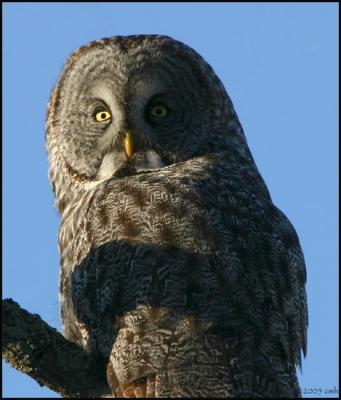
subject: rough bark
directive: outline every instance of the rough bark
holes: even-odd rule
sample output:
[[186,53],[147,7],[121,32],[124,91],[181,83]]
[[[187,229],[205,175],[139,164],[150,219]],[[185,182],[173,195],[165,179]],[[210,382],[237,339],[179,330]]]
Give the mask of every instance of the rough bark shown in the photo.
[[36,314],[30,314],[11,299],[5,299],[2,303],[3,308],[2,337],[3,343],[2,358],[19,371],[28,375],[34,379],[42,386],[46,386],[64,397],[85,398],[101,397],[107,395],[110,391],[107,385],[105,370],[103,366],[99,361],[92,358],[77,345],[66,340],[57,330],[51,327]]

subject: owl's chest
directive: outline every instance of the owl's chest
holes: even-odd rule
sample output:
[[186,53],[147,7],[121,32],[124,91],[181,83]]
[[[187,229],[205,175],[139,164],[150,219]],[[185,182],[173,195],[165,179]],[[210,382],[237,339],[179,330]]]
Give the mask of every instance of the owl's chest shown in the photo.
[[124,241],[132,243],[133,247],[140,243],[152,246],[161,246],[182,248],[191,251],[201,251],[207,247],[207,229],[210,217],[208,208],[203,204],[200,194],[195,193],[190,187],[182,185],[177,182],[168,182],[156,181],[155,183],[146,185],[126,182],[116,186],[107,190],[100,191],[93,202],[88,217],[87,230],[91,238],[93,248],[114,241]]
[[[195,316],[214,325],[219,324],[229,312],[231,293],[226,289],[228,282],[239,282],[239,260],[234,248],[230,245],[234,234],[229,228],[233,225],[247,224],[247,218],[236,214],[234,210],[240,203],[231,200],[231,196],[226,198],[226,207],[221,207],[223,191],[215,195],[201,191],[199,186],[184,185],[178,182],[165,179],[143,185],[135,179],[127,182],[121,181],[100,188],[83,207],[78,208],[77,224],[69,226],[72,265],[65,263],[63,269],[70,292],[70,304],[76,319],[90,328],[92,340],[97,341],[97,332],[112,332],[117,317],[129,318],[137,310],[166,310],[166,317],[170,312],[173,318],[161,318],[156,328],[174,330],[184,317]],[[113,332],[104,346],[103,354],[107,353]]]
[[206,208],[198,195],[186,187],[169,186],[165,183],[147,186],[128,184],[98,192],[84,218],[88,219],[86,225],[78,224],[75,234],[75,243],[81,237],[87,237],[90,244],[88,254],[75,266],[72,283],[74,298],[77,303],[88,302],[90,292],[92,307],[97,307],[96,315],[101,314],[110,307],[115,308],[115,312],[126,313],[141,305],[164,307],[184,312],[191,310],[203,314],[217,301],[220,292],[218,275],[212,265],[212,254],[219,253],[219,235],[212,223],[218,224],[219,215]]

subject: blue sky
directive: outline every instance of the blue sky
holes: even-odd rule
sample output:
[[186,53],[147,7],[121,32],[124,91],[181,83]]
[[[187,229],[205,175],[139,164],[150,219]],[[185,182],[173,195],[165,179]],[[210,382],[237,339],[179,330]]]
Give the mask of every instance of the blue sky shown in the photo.
[[[4,198],[3,209],[3,298],[11,297],[27,310],[38,314],[53,327],[60,328],[58,299],[59,256],[57,246],[57,234],[59,222],[47,176],[47,163],[44,139],[44,126],[48,98],[66,57],[76,48],[92,40],[106,36],[148,33],[166,34],[184,42],[198,51],[212,66],[225,85],[234,103],[256,162],[267,184],[275,204],[285,212],[297,230],[306,259],[308,278],[307,288],[309,308],[308,356],[303,363],[303,375],[299,374],[300,384],[305,397],[322,397],[333,397],[325,391],[338,387],[338,12],[338,3],[79,3],[6,3],[3,7],[3,179]],[[3,363],[3,397],[58,397],[55,393],[39,386],[36,382]]]

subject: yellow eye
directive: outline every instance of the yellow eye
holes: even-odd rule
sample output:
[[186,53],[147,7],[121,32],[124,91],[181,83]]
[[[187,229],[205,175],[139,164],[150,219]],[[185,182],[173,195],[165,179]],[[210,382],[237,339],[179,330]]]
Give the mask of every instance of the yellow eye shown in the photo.
[[162,118],[164,118],[168,116],[169,112],[167,107],[162,104],[155,104],[150,110],[150,114],[155,117]]
[[96,121],[101,122],[103,122],[108,120],[112,117],[111,116],[110,112],[106,111],[100,111],[96,113],[95,116]]

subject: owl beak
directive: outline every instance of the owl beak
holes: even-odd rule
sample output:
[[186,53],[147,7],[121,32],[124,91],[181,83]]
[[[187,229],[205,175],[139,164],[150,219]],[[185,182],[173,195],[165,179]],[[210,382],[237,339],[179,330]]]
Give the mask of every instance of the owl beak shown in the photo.
[[134,151],[133,148],[133,139],[132,134],[130,130],[127,130],[125,133],[124,142],[124,146],[126,154],[129,160],[129,157],[130,159]]

